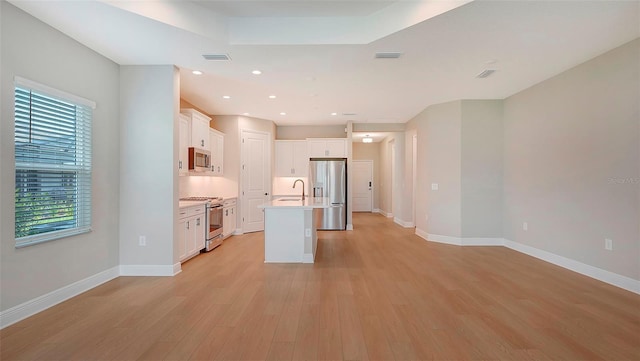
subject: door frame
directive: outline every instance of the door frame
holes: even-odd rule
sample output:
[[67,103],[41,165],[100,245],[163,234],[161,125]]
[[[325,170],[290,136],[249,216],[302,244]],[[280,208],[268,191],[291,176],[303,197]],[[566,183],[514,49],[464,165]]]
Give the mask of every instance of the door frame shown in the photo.
[[266,179],[268,197],[271,197],[272,189],[272,182],[273,160],[271,157],[273,145],[272,133],[249,129],[240,129],[239,135],[240,137],[240,157],[241,163],[239,171],[240,171],[239,184],[239,202],[241,209],[241,224],[239,228],[241,229],[241,234],[245,234],[245,224],[244,220],[247,216],[246,198],[244,194],[244,188],[245,184],[244,177],[244,171],[243,167],[245,164],[245,151],[243,139],[247,133],[264,135],[267,137],[268,143],[266,158],[268,160]]
[[[375,192],[374,171],[375,171],[374,166],[374,161],[372,160],[353,160],[352,163],[354,163],[353,166],[355,169],[355,163],[369,163],[371,166],[371,197],[370,212],[372,212],[373,214],[374,206],[374,196]],[[355,178],[355,174],[353,174],[351,178]],[[355,170],[351,172],[355,173]]]

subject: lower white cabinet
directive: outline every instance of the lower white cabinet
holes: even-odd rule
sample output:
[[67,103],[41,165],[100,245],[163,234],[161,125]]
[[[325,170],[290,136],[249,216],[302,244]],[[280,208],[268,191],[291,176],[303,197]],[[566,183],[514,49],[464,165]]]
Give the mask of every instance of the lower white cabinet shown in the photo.
[[181,262],[193,257],[198,254],[205,246],[205,217],[206,217],[204,204],[203,205],[181,208],[179,214],[178,227],[180,236],[178,241],[179,251],[179,257]]
[[223,209],[223,238],[227,238],[234,233],[237,225],[237,202],[235,198],[231,198],[233,199],[228,199],[224,200]]

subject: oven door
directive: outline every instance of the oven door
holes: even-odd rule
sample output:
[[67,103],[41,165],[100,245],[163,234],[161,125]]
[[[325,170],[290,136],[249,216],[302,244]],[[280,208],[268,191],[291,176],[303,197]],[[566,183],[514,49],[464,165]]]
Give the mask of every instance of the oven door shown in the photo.
[[211,239],[217,236],[222,234],[223,230],[223,205],[213,205],[209,207],[208,222],[208,227],[209,225],[208,235],[207,239]]

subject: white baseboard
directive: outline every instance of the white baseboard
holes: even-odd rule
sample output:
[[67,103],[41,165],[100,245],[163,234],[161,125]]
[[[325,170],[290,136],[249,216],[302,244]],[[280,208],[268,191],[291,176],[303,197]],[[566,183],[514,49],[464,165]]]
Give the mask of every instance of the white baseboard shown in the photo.
[[181,265],[181,263],[179,262],[173,265],[173,274],[174,276],[182,272]]
[[33,315],[73,297],[118,277],[119,275],[119,267],[117,266],[106,270],[43,295],[1,312],[0,313],[0,328],[6,327]]
[[409,228],[414,227],[414,226],[413,222],[407,222],[400,219],[396,217],[393,218],[394,223],[395,223],[405,228]]
[[504,246],[514,250],[553,264],[609,284],[629,291],[640,295],[640,281],[586,264],[561,256],[523,244],[505,239]]
[[120,276],[173,276],[174,274],[175,265],[120,265]]
[[346,230],[349,231],[353,231],[353,224],[347,224],[346,226]]
[[313,254],[306,254],[306,252],[303,256],[302,263],[314,263],[314,258]]
[[393,214],[392,213],[388,213],[381,209],[378,209],[377,212],[378,213],[388,218],[392,218],[393,216]]
[[236,235],[242,235],[243,233],[242,234],[242,229],[240,228],[236,228],[234,232],[231,234]]
[[416,228],[415,234],[420,237],[428,241],[461,246],[503,246],[519,252],[564,268],[637,294],[640,294],[640,281],[608,271],[577,261],[526,245],[506,239],[500,238],[463,238],[430,234],[420,229]]
[[372,213],[379,213],[382,211],[378,208],[373,208]]

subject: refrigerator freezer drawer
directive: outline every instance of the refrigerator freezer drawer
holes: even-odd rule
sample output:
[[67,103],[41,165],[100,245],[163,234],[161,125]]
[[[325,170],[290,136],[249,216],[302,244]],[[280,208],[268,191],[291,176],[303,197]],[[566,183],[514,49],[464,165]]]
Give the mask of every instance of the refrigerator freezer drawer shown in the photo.
[[334,206],[324,209],[318,209],[314,210],[314,214],[316,225],[318,230],[346,230],[346,208],[344,205],[338,206]]

